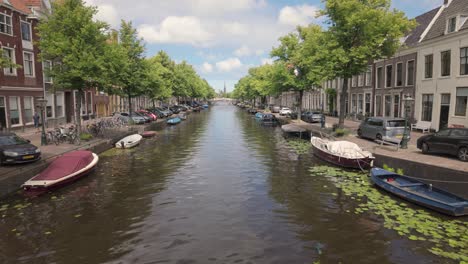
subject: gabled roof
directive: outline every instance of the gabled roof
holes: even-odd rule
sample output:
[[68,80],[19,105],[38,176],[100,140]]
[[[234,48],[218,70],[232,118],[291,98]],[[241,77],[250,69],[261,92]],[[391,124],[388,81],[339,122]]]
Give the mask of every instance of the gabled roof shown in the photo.
[[11,7],[14,9],[26,14],[30,14],[31,12],[31,11],[26,5],[26,1],[22,0],[0,0],[0,5],[5,5],[3,6]]
[[431,22],[439,11],[440,7],[438,7],[415,18],[417,25],[408,36],[405,41],[406,46],[414,46],[418,44],[421,37],[431,23]]
[[[446,31],[447,24],[447,20],[452,17],[460,15],[468,15],[468,0],[452,0],[449,5],[444,8],[422,41],[426,41],[432,39],[444,36]],[[460,25],[459,31],[468,30],[468,21],[465,21],[463,25]]]

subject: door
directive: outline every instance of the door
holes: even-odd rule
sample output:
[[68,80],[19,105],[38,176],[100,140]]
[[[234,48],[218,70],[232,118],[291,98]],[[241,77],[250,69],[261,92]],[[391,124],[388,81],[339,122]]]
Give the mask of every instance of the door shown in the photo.
[[73,101],[71,92],[65,92],[65,111],[66,121],[67,123],[71,123],[73,119]]
[[5,99],[4,97],[0,97],[0,131],[4,131],[2,130],[6,129],[6,116],[5,103]]
[[449,150],[448,144],[449,140],[450,132],[449,128],[444,130],[440,131],[433,136],[429,141],[428,143],[430,151],[434,152],[443,153],[447,153]]
[[441,107],[440,111],[439,130],[441,130],[447,128],[448,124],[450,107],[450,94],[442,94],[441,97]]

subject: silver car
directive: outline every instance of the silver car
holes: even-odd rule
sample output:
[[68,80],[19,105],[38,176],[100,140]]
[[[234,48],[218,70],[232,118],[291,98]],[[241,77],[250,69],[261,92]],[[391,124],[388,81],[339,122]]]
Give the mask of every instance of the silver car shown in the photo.
[[[405,119],[399,118],[389,118],[375,117],[371,117],[365,119],[361,124],[357,132],[359,137],[365,138],[381,140],[396,143],[400,143],[403,137],[404,132],[405,128]],[[407,128],[408,134],[409,137],[409,128]]]

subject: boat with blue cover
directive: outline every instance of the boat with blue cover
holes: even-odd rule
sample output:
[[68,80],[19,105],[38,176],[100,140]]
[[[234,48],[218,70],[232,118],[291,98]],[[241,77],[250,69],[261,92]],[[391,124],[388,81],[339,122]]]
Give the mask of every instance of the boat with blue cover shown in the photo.
[[371,179],[374,184],[388,192],[408,201],[444,214],[452,216],[461,216],[468,215],[468,200],[448,192],[432,186],[432,184],[426,184],[411,177],[402,175],[379,168],[373,168],[370,172]]
[[177,117],[173,117],[175,118],[171,118],[166,121],[167,123],[167,124],[171,125],[175,125],[180,123],[182,121],[181,118]]
[[262,119],[264,115],[263,113],[259,112],[258,111],[255,115],[255,118],[258,119]]
[[209,108],[209,105],[207,104],[205,104],[201,106],[205,109]]

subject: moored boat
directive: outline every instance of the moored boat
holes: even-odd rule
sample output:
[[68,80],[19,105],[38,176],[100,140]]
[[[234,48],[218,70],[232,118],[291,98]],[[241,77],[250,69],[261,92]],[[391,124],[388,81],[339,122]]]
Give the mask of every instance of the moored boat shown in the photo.
[[255,115],[255,118],[258,119],[263,119],[261,118],[265,115],[263,113],[259,112],[258,111]]
[[372,167],[374,159],[372,153],[363,150],[356,144],[352,142],[346,141],[330,141],[326,140],[316,137],[311,137],[311,142],[313,150],[314,155],[328,162],[338,166],[346,168],[359,169],[368,169]]
[[167,123],[167,124],[171,125],[175,125],[180,123],[182,121],[181,118],[177,117],[173,117],[175,118],[171,118],[166,121]]
[[207,104],[205,104],[201,106],[205,109],[209,108],[209,105]]
[[187,119],[187,115],[184,113],[180,114],[177,116],[182,120],[186,120]]
[[141,133],[141,136],[144,138],[150,138],[156,136],[157,133],[154,131],[145,131]]
[[116,148],[125,149],[132,148],[138,145],[140,142],[142,138],[142,136],[138,134],[134,134],[126,137],[120,140],[115,144]]
[[80,150],[67,153],[54,160],[46,169],[23,184],[22,186],[24,190],[29,192],[40,193],[57,188],[74,181],[90,173],[92,169],[94,169],[99,160],[98,155],[89,151]]
[[373,168],[370,173],[372,182],[379,187],[390,193],[408,201],[444,214],[454,216],[459,216],[468,215],[468,200],[445,191],[432,186],[431,184],[427,184],[407,176],[402,175],[379,168]]

